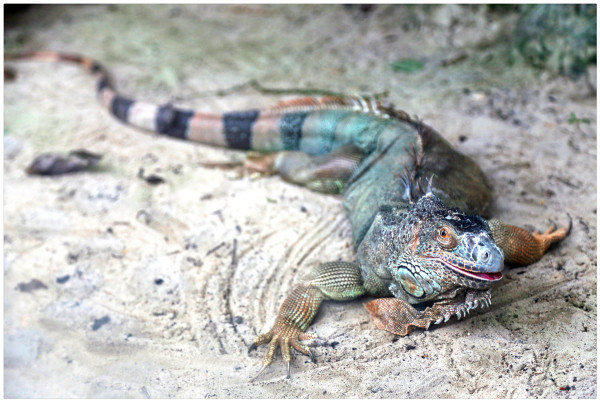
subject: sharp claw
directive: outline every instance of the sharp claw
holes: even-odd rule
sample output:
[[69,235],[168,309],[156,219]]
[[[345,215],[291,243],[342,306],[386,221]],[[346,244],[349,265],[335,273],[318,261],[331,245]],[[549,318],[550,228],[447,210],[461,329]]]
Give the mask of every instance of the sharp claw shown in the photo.
[[456,314],[458,320],[460,320],[462,315],[461,310],[458,310]]
[[250,344],[248,349],[248,353],[250,353],[252,351],[257,349],[257,346],[254,342]]
[[568,226],[566,230],[566,235],[570,235],[569,234],[572,228],[572,218],[570,214],[568,213],[567,212],[568,219],[569,217],[569,222]]
[[262,366],[262,367],[257,373],[250,381],[250,382],[254,382],[259,375],[265,370],[267,366],[265,365]]
[[310,349],[309,348],[308,355],[309,357],[314,364],[317,364],[317,361],[314,355]]
[[286,378],[291,378],[291,362],[288,361],[287,366],[287,374]]
[[436,324],[436,325],[441,323],[443,321],[443,317],[441,318],[439,318],[436,322],[435,320],[434,324]]
[[477,308],[479,303],[479,302],[478,300],[474,300],[473,305],[474,303],[474,308]]
[[448,314],[444,316],[444,322],[446,322],[450,319],[450,315]]

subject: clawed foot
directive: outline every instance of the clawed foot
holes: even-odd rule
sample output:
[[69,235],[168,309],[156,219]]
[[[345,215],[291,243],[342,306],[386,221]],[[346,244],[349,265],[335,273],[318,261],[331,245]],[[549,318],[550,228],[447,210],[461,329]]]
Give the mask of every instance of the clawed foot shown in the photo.
[[558,242],[562,240],[568,236],[571,230],[572,226],[572,219],[570,215],[568,215],[569,219],[569,223],[567,227],[557,229],[557,225],[553,222],[550,228],[543,233],[536,231],[532,233],[533,237],[544,247],[544,251],[548,249],[551,244]]
[[277,349],[280,348],[284,362],[287,364],[287,378],[290,378],[291,348],[293,348],[299,352],[309,357],[312,362],[316,364],[316,359],[310,348],[303,344],[301,341],[317,339],[316,335],[304,333],[302,330],[288,323],[283,323],[278,320],[274,326],[270,331],[255,338],[249,347],[248,352],[257,349],[257,346],[268,343],[269,345],[260,370],[250,381],[254,381],[272,362]]

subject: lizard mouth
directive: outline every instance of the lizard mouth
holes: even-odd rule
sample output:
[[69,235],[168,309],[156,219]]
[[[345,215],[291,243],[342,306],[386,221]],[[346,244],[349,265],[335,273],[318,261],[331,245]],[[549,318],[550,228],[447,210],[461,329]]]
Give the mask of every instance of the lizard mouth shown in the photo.
[[427,258],[439,261],[446,267],[456,272],[462,276],[464,276],[482,281],[492,282],[499,281],[503,277],[501,272],[481,272],[486,268],[481,266],[467,263],[459,259],[451,259],[451,260],[441,257],[435,257],[431,256]]
[[465,268],[473,268],[477,269],[477,267],[465,264],[464,269],[447,261],[443,261],[444,265],[453,270],[464,276],[470,277],[476,279],[486,281],[499,281],[503,277],[501,272],[477,272],[468,270]]
[[442,263],[447,267],[456,272],[464,276],[467,276],[474,279],[478,279],[482,281],[494,282],[502,279],[502,272],[479,272],[485,268],[477,265],[473,265],[465,263],[461,261],[455,261],[457,260],[449,261],[442,258]]

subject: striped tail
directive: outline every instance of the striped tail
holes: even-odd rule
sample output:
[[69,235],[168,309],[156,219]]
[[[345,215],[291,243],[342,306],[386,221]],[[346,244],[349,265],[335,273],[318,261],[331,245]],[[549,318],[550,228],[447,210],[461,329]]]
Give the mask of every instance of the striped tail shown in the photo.
[[332,96],[310,97],[280,102],[271,108],[221,113],[204,113],[168,105],[159,105],[135,100],[121,95],[114,89],[107,71],[99,62],[84,56],[47,51],[5,56],[5,60],[19,60],[24,59],[75,63],[90,72],[98,80],[97,95],[101,103],[115,117],[126,124],[163,135],[196,142],[236,149],[264,151],[293,150],[302,150],[310,154],[324,154],[338,146],[363,140],[354,137],[368,126],[373,126],[373,118],[381,130],[390,117],[401,120],[410,119],[403,112],[395,111],[392,106],[383,104],[371,98],[348,96]]

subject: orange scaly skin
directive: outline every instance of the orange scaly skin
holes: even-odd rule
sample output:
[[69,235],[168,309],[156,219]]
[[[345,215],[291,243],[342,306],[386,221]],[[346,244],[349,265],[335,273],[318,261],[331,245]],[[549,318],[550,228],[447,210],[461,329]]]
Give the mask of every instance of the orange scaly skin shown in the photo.
[[506,224],[496,219],[489,220],[489,222],[494,240],[503,250],[505,258],[505,262],[516,265],[529,265],[541,259],[552,244],[558,242],[563,239],[569,234],[571,227],[571,221],[568,227],[556,229],[556,225],[552,225],[544,234],[535,231],[531,233],[524,229],[513,225]]

